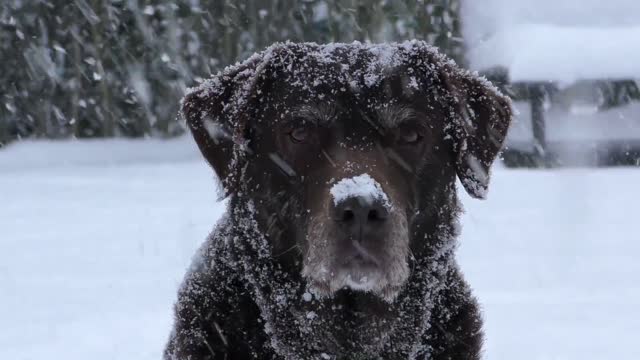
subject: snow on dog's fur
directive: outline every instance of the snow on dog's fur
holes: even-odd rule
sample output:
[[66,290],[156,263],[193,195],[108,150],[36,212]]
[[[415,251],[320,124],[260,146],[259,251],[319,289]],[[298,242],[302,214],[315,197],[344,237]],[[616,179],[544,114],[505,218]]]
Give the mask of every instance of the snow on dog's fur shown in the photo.
[[174,327],[164,356],[168,359],[438,359],[479,359],[482,336],[478,308],[454,260],[460,208],[455,187],[456,174],[472,197],[485,197],[490,167],[502,144],[511,117],[510,102],[486,81],[462,69],[423,42],[413,41],[399,44],[277,44],[221,72],[188,93],[183,102],[183,114],[200,149],[221,180],[223,193],[230,198],[227,213],[200,250],[179,292]]

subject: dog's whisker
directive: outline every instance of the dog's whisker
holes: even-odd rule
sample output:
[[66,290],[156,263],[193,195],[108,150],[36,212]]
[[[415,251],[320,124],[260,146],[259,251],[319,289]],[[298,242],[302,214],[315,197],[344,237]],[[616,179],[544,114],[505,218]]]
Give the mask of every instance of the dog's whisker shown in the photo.
[[337,165],[336,163],[327,152],[323,149],[322,148],[321,152],[334,168],[338,166]]
[[269,233],[270,233],[278,221],[277,213],[276,215],[275,213],[271,215],[267,221],[267,223],[268,223],[266,232]]
[[291,166],[282,159],[278,154],[274,153],[269,153],[269,157],[273,162],[276,165],[287,175],[290,177],[295,177],[296,173]]
[[362,118],[377,132],[381,135],[383,135],[385,133],[383,128],[377,124],[363,111],[359,109],[359,112]]
[[407,171],[413,174],[413,170],[411,166],[396,152],[392,149],[386,149],[386,153],[389,158],[390,158]]
[[409,273],[409,277],[415,273],[416,259],[416,258],[411,248],[409,247],[408,251],[409,255],[409,257],[408,261],[410,265]]

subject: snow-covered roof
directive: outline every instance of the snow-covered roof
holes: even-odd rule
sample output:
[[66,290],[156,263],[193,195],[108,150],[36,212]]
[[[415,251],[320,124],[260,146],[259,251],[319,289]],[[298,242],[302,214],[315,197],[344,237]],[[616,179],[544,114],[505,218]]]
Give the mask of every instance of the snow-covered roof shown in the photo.
[[462,8],[463,32],[468,48],[468,59],[472,68],[480,70],[501,66],[506,68],[512,81],[543,81],[550,80],[569,83],[582,79],[619,79],[640,78],[640,0],[611,0],[604,2],[597,0],[487,0],[483,1],[465,0]]

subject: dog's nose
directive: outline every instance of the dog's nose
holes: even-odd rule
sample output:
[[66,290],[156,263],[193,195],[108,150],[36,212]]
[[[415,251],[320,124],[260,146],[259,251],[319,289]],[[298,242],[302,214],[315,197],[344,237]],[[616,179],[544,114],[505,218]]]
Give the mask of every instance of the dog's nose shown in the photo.
[[385,223],[388,216],[388,211],[383,201],[364,197],[351,197],[342,201],[334,207],[334,219],[351,232],[355,234],[362,234],[363,231],[372,230]]

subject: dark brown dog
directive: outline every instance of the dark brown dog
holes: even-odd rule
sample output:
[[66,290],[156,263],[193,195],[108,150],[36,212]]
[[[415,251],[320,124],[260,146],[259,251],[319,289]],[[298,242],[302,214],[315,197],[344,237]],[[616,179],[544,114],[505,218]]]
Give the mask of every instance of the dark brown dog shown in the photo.
[[229,209],[199,253],[180,290],[176,307],[176,323],[164,356],[168,359],[479,359],[482,339],[480,317],[475,300],[463,279],[454,258],[459,210],[455,185],[456,175],[471,196],[483,198],[489,181],[489,168],[499,151],[511,118],[510,101],[484,80],[460,68],[425,43],[417,41],[386,45],[342,44],[277,44],[239,64],[230,67],[188,93],[183,104],[183,113],[202,154],[214,168],[229,199]]

